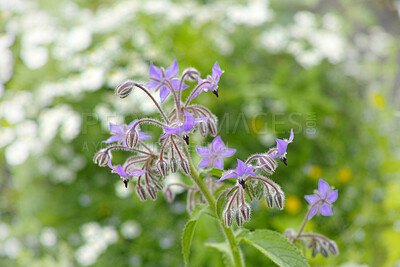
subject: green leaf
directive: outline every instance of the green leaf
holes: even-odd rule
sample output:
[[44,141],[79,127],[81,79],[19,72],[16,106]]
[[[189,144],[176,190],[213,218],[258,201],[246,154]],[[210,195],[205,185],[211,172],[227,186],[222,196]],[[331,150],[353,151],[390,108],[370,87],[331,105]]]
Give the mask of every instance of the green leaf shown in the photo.
[[306,259],[296,246],[289,242],[287,238],[281,234],[277,232],[263,229],[259,229],[252,232],[244,233],[239,234],[238,239],[247,243],[255,247],[262,253],[269,258],[279,266],[289,267],[294,266],[298,267],[309,266],[309,265]]
[[230,249],[229,244],[226,242],[219,242],[221,243],[213,242],[212,242],[204,244],[208,247],[213,248],[217,250],[222,253],[223,263],[224,261],[225,266],[234,266],[234,263],[233,256]]
[[197,204],[193,210],[191,219],[186,223],[183,233],[182,238],[182,251],[184,258],[185,265],[187,266],[189,260],[189,256],[191,245],[191,244],[196,226],[199,218],[200,218],[201,214],[205,212],[211,213],[208,205],[204,204]]
[[214,168],[210,170],[209,173],[210,174],[219,178],[222,176],[223,172],[223,170]]

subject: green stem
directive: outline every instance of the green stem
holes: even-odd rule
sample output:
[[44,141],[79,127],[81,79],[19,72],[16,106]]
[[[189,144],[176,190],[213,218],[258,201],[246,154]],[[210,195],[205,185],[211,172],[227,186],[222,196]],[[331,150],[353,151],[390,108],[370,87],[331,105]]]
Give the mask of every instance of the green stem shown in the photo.
[[[184,150],[186,154],[190,165],[191,173],[190,172],[191,177],[198,186],[201,191],[207,200],[211,208],[214,212],[216,218],[219,218],[216,209],[216,205],[215,200],[213,196],[208,189],[203,181],[200,177],[192,163],[187,149]],[[219,219],[219,222],[224,231],[227,240],[230,246],[235,266],[238,267],[243,267],[243,262],[238,243],[232,230],[230,227],[226,227],[223,221]]]

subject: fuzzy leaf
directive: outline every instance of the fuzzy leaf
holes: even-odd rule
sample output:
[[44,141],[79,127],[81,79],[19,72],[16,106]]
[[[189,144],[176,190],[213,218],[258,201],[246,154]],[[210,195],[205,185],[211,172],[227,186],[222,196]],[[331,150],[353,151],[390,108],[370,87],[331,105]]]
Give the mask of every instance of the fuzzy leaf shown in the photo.
[[221,177],[224,171],[220,169],[218,169],[214,168],[210,170],[209,173],[210,174],[219,178]]
[[258,249],[262,253],[269,258],[279,266],[283,266],[285,267],[290,266],[303,267],[310,266],[306,259],[296,246],[289,242],[287,238],[281,234],[277,232],[263,229],[259,229],[252,232],[250,232],[239,234],[238,239],[247,243]]
[[217,250],[222,253],[223,263],[224,261],[225,266],[234,266],[234,263],[233,256],[231,253],[231,251],[228,243],[226,242],[219,242],[221,243],[213,242],[212,242],[204,244],[208,247],[213,248]]

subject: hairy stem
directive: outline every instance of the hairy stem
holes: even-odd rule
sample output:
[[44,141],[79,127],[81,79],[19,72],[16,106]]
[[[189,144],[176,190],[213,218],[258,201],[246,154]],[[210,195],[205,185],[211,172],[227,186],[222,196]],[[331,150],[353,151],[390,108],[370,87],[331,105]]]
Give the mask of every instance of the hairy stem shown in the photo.
[[310,213],[313,208],[321,202],[321,200],[319,200],[317,201],[311,205],[310,206],[301,226],[295,239],[298,239],[301,235],[305,227],[309,220],[308,218]]
[[[216,219],[218,216],[216,209],[216,205],[215,200],[213,196],[210,192],[205,184],[197,172],[189,156],[189,152],[186,148],[185,151],[189,162],[191,171],[190,176],[198,186],[201,192],[202,192],[210,206],[210,207],[214,212]],[[223,221],[219,220],[220,225],[225,233],[225,236],[229,243],[234,262],[236,267],[243,267],[243,262],[238,243],[232,230],[230,227],[226,227]]]
[[162,116],[165,121],[169,124],[169,121],[166,115],[159,104],[157,102],[147,89],[141,85],[137,83],[135,83],[135,86],[139,88],[147,94],[151,99],[156,106]]

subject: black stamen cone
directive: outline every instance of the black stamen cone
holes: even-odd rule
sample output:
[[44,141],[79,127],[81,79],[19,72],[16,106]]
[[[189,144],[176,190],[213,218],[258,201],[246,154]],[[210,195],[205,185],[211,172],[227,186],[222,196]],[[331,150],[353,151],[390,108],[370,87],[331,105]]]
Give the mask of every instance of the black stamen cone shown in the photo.
[[125,188],[129,187],[128,186],[128,180],[124,179],[123,181],[125,185]]
[[279,159],[285,164],[286,167],[287,165],[287,161],[286,157],[283,157]]
[[217,99],[219,97],[218,92],[218,90],[213,90],[212,92],[216,95]]
[[185,141],[188,146],[189,144],[189,135],[184,135],[183,138]]
[[241,179],[240,178],[239,183],[243,188],[244,190],[245,188],[245,180]]

